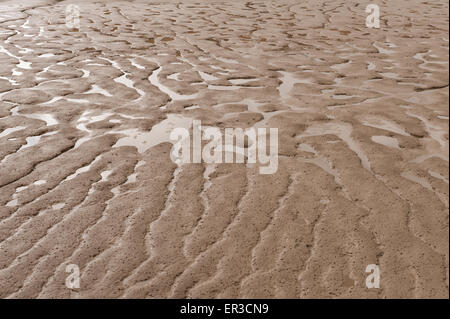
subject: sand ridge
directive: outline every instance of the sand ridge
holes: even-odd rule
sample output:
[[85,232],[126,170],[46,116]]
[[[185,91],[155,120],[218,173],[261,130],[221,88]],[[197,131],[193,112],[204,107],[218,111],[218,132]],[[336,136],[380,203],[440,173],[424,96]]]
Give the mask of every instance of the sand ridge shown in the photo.
[[[357,1],[327,1],[230,1],[101,1],[77,2],[81,13],[79,30],[68,30],[65,23],[66,2],[39,1],[0,7],[0,297],[5,298],[432,298],[448,298],[448,2],[381,1],[382,22],[381,29],[366,29],[364,6]],[[275,127],[279,129],[279,170],[273,175],[260,175],[256,165],[234,164],[187,164],[179,167],[171,162],[167,133],[171,128],[188,125],[193,118],[219,128]],[[382,273],[380,289],[367,289],[365,268],[370,264],[378,264]],[[80,266],[81,288],[69,290],[65,285],[67,264]]]

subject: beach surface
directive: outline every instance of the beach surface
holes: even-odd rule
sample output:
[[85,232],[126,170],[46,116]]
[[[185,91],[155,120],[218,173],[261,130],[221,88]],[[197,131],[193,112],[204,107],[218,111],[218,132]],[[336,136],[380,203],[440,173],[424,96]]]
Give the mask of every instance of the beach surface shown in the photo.
[[[0,1],[0,298],[448,298],[449,84],[448,1],[380,1],[381,28],[366,28],[366,3],[359,1],[40,1]],[[202,125],[221,128],[278,128],[278,168],[275,174],[261,175],[257,164],[175,164],[170,158],[169,131],[180,126],[189,129],[193,120],[201,120]],[[67,288],[68,264],[80,269],[80,288]],[[368,265],[379,266],[380,288],[367,288]],[[69,3],[79,6],[79,23],[65,23]]]

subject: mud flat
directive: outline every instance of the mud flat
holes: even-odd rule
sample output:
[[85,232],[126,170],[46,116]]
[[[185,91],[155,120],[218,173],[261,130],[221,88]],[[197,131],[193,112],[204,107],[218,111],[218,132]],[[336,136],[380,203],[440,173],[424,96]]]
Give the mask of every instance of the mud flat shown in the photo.
[[[449,188],[448,137],[448,1],[383,1],[380,30],[365,28],[366,13],[359,1],[178,1],[76,1],[81,13],[79,30],[67,30],[64,11],[69,2],[46,1],[0,2],[0,297],[5,298],[219,298],[448,298],[448,192]],[[178,167],[170,159],[169,131],[175,127],[187,127],[193,118],[215,127],[270,127],[279,129],[279,165],[276,174],[261,176],[256,165],[234,164],[186,164]],[[373,263],[381,269],[380,289],[366,288],[366,267]],[[65,287],[67,265],[77,264],[82,278],[78,290]]]

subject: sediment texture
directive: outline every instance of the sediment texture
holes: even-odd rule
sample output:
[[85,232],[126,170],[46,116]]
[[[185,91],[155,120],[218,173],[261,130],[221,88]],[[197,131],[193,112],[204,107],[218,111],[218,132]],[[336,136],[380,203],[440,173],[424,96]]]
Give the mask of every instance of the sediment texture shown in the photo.
[[[80,2],[80,29],[68,29],[65,24],[66,1],[0,5],[0,298],[298,298],[448,298],[448,112],[448,1],[377,1],[381,9],[381,29],[367,29],[365,7],[360,1],[325,1],[212,1],[152,2],[98,1]],[[178,167],[169,158],[171,146],[163,136],[168,128],[182,126],[191,119],[201,119],[203,124],[220,127],[273,127],[279,129],[279,170],[273,175],[260,175],[256,165],[234,164],[188,164]],[[78,264],[81,272],[81,289],[68,289],[65,285],[67,264]],[[366,268],[368,264],[380,265],[381,289],[366,289]]]

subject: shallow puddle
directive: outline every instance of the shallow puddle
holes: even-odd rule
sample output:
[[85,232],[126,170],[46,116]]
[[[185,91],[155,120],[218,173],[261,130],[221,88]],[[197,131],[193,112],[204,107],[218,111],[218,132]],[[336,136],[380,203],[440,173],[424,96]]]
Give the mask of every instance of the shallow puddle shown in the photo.
[[218,78],[210,74],[200,71],[198,71],[199,74],[204,81],[213,81],[218,79]]
[[141,153],[152,147],[161,143],[168,142],[173,143],[170,139],[170,134],[173,129],[180,128],[190,129],[192,125],[192,119],[178,114],[168,114],[168,118],[152,127],[152,129],[148,132],[144,132],[137,129],[131,129],[114,132],[115,133],[120,133],[126,135],[118,140],[114,147],[127,146],[133,146],[137,148],[139,153]]
[[400,126],[395,123],[392,122],[384,119],[380,117],[370,116],[364,116],[361,122],[363,125],[372,127],[392,132],[401,135],[406,136],[410,136],[407,132],[403,130]]
[[111,97],[114,95],[112,95],[107,91],[103,89],[97,85],[93,84],[90,90],[86,92],[82,93],[83,94],[99,94],[103,95],[107,97]]
[[294,74],[289,72],[282,71],[278,71],[283,75],[281,79],[282,83],[279,85],[278,90],[281,98],[285,100],[289,99],[291,96],[291,92],[293,88],[296,83],[307,84],[312,84],[311,80],[305,79],[300,79],[296,78]]
[[158,76],[162,69],[160,66],[157,70],[153,71],[151,75],[148,78],[148,79],[152,85],[156,86],[159,90],[167,94],[173,100],[186,100],[193,99],[197,98],[198,94],[198,93],[187,95],[178,94],[178,93],[172,90],[161,83]]
[[9,128],[6,129],[0,133],[0,138],[4,137],[14,132],[19,131],[26,128],[27,127],[21,126],[15,126],[17,127]]
[[374,142],[388,147],[395,148],[399,149],[399,143],[397,139],[392,137],[384,136],[372,136],[371,139]]
[[257,80],[253,78],[250,79],[230,79],[229,81],[234,85],[240,85],[248,83]]

